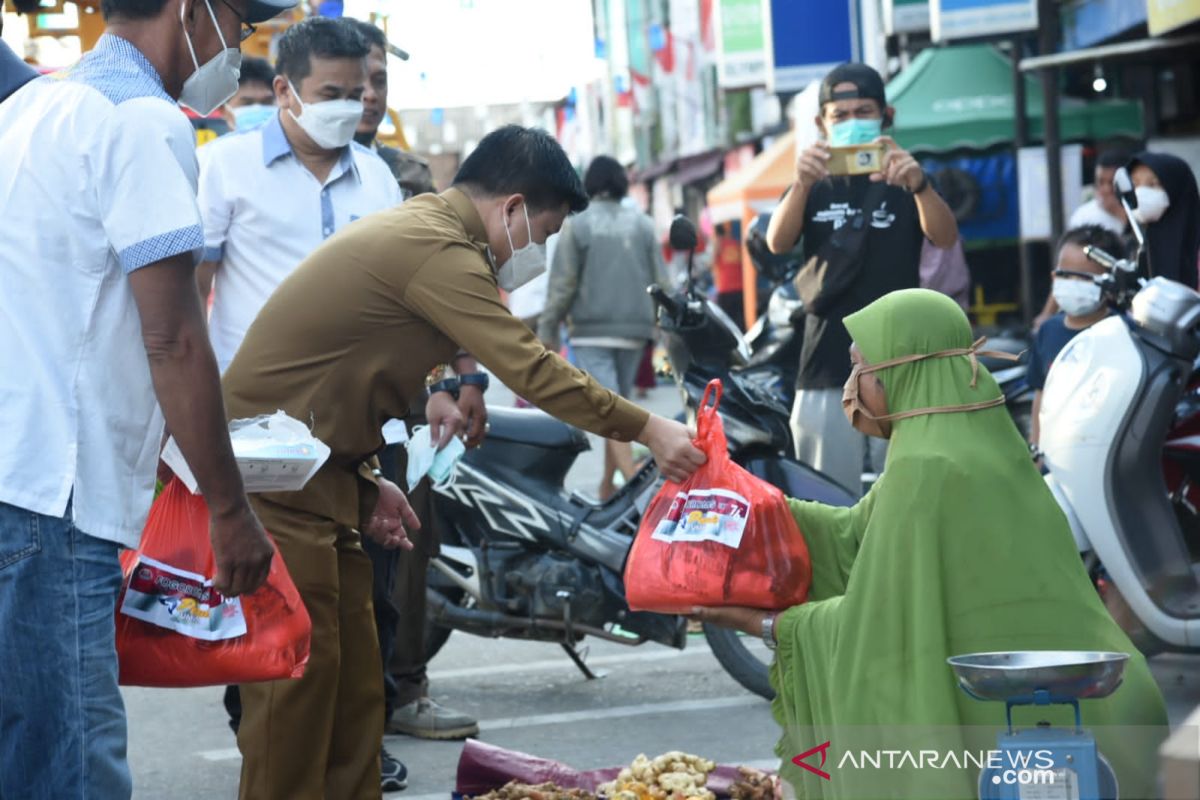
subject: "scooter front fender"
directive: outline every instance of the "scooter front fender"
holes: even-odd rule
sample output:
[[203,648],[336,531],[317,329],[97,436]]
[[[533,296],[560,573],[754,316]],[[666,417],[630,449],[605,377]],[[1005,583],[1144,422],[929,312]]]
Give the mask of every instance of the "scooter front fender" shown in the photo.
[[1044,479],[1056,502],[1066,517],[1079,553],[1085,553],[1089,552],[1094,548],[1079,518],[1066,495],[1058,483],[1053,474],[1046,474]]

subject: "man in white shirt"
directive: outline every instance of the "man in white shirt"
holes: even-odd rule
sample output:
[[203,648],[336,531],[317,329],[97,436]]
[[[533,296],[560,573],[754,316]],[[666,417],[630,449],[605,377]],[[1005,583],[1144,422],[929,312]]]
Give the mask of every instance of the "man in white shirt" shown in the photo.
[[201,294],[206,295],[211,282],[214,297],[209,323],[214,350],[222,373],[228,367],[251,323],[275,289],[318,245],[354,220],[402,202],[402,193],[386,164],[368,149],[353,142],[365,92],[367,43],[348,21],[315,16],[289,28],[279,42],[274,86],[280,112],[260,128],[211,142],[200,176],[199,201],[204,227],[205,261],[198,272]]
[[114,613],[121,580],[119,548],[136,546],[151,502],[164,418],[198,480],[211,513],[217,589],[228,596],[254,591],[265,579],[274,551],[245,496],[230,444],[215,361],[208,343],[193,271],[204,238],[195,201],[196,169],[193,132],[176,99],[207,115],[236,90],[241,32],[295,4],[292,0],[103,0],[109,30],[75,67],[60,75],[33,80],[0,105],[0,399],[0,680],[0,798],[130,798],[125,717],[117,682]]

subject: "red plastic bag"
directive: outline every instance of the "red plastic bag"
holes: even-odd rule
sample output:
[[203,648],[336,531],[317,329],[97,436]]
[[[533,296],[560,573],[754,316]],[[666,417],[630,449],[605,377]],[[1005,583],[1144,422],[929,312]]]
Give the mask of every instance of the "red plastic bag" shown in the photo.
[[780,490],[730,461],[722,422],[717,411],[722,391],[719,379],[708,384],[697,417],[697,446],[706,453],[707,462],[682,484],[667,482],[647,507],[625,568],[626,599],[631,609],[686,615],[696,606],[740,606],[777,610],[804,603],[812,579],[808,548]]
[[267,581],[253,594],[224,599],[211,585],[215,564],[210,542],[208,508],[202,496],[192,494],[177,477],[168,484],[152,506],[138,550],[124,551],[121,556],[124,578],[116,613],[116,639],[121,685],[172,687],[219,685],[301,677],[309,656],[311,620],[278,552],[273,559]]

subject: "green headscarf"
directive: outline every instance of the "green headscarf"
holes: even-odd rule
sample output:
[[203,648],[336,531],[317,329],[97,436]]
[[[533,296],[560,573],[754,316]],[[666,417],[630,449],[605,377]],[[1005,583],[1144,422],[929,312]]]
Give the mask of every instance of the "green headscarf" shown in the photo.
[[[1123,685],[1110,699],[1082,701],[1083,720],[1118,773],[1122,798],[1153,796],[1157,761],[1154,750],[1166,731],[1165,705],[1143,658],[1107,613],[1085,571],[1065,519],[1030,458],[1023,440],[1003,406],[977,411],[927,415],[894,421],[884,476],[864,499],[848,510],[792,500],[792,510],[810,549],[814,577],[809,603],[785,611],[777,620],[778,648],[770,677],[778,694],[772,710],[784,733],[776,750],[800,797],[975,798],[977,769],[869,770],[837,769],[847,750],[991,749],[1005,720],[1003,704],[972,700],[958,688],[947,657],[974,652],[1018,650],[1101,650],[1131,653]],[[868,363],[972,346],[971,326],[956,302],[933,291],[909,290],[892,293],[844,321]],[[1001,390],[983,366],[973,389],[969,356],[927,359],[879,371],[890,414],[919,408],[969,404],[996,398]],[[1025,727],[1043,719],[1067,727],[1074,721],[1067,706],[1014,709],[1014,724]],[[829,740],[828,781],[790,764],[792,758]]]

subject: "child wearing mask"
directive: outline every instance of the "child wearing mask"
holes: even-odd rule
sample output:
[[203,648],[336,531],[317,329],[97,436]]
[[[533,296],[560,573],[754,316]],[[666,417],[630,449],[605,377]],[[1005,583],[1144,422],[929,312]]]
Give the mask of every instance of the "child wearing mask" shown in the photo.
[[1029,356],[1028,377],[1030,386],[1036,390],[1032,413],[1031,444],[1037,446],[1040,436],[1039,415],[1046,376],[1053,361],[1071,339],[1107,316],[1109,312],[1098,285],[1091,278],[1106,274],[1105,268],[1087,258],[1083,249],[1090,244],[1119,259],[1126,255],[1125,248],[1119,237],[1109,229],[1095,225],[1072,228],[1064,234],[1060,242],[1055,271],[1063,270],[1072,274],[1052,276],[1052,294],[1061,311],[1048,319],[1037,331]]
[[1150,277],[1160,276],[1182,283],[1190,288],[1197,288],[1197,262],[1200,255],[1200,194],[1195,177],[1187,162],[1175,156],[1162,153],[1143,152],[1134,157],[1128,166],[1138,202],[1134,214],[1145,230],[1147,263]]

